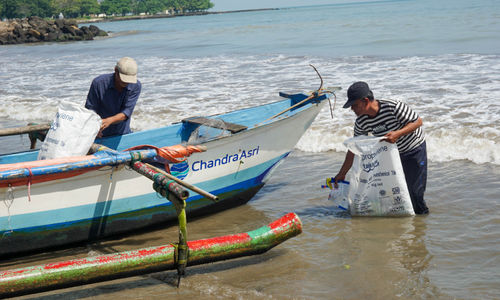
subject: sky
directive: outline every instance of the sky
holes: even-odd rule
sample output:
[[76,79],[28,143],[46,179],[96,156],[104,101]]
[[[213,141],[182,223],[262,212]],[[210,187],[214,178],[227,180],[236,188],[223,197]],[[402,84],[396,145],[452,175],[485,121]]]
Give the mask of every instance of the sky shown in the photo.
[[251,0],[253,1],[245,0],[210,0],[215,5],[212,11],[219,11],[236,10],[247,9],[270,8],[292,7],[299,6],[304,6],[341,3],[359,2],[364,0]]

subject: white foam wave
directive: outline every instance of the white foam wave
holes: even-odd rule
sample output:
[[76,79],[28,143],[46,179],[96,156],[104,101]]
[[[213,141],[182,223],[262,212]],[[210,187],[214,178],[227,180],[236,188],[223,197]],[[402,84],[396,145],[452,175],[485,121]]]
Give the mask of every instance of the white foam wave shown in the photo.
[[[163,126],[190,116],[215,114],[278,100],[278,91],[310,91],[319,87],[319,80],[309,64],[315,65],[322,74],[326,86],[342,86],[344,90],[339,92],[333,121],[328,110],[324,109],[296,147],[301,150],[314,152],[333,151],[346,151],[342,142],[352,135],[352,128],[355,117],[352,112],[341,108],[345,98],[345,90],[354,81],[363,80],[369,82],[377,99],[391,98],[405,101],[421,115],[428,138],[429,159],[436,161],[466,159],[476,163],[500,164],[500,104],[495,100],[500,98],[500,57],[496,55],[447,55],[423,57],[384,58],[376,57],[352,57],[334,58],[276,55],[258,56],[210,56],[190,59],[153,56],[137,58],[143,90],[132,121],[132,129],[139,130]],[[0,118],[25,121],[38,120],[50,121],[55,113],[57,103],[62,100],[84,103],[91,80],[97,75],[113,71],[116,57],[110,55],[97,59],[91,55],[75,54],[58,56],[48,59],[41,55],[8,57],[0,54],[0,76],[2,83],[0,90]]]

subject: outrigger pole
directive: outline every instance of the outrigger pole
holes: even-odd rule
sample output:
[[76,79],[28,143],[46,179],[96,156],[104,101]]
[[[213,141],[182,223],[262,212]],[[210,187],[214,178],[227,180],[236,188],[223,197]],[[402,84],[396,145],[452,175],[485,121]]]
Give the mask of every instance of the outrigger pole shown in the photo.
[[[106,255],[22,268],[0,272],[0,297],[9,297],[35,293],[45,291],[132,276],[174,269],[177,267],[175,255],[177,249],[172,245],[154,247]],[[298,216],[294,213],[290,213],[264,227],[249,232],[188,242],[189,251],[186,262],[190,265],[197,265],[263,253],[284,241],[297,235],[302,232],[302,225]]]
[[187,265],[188,252],[187,237],[187,219],[185,210],[186,206],[185,200],[189,197],[188,191],[178,184],[161,173],[151,168],[146,164],[139,161],[131,162],[131,167],[137,172],[145,176],[153,181],[153,189],[172,203],[175,207],[178,220],[179,232],[179,242],[172,245],[175,249],[174,254],[174,263],[178,273],[177,287],[179,287],[181,278],[185,273],[185,269]]
[[[175,177],[170,174],[147,163],[142,162],[138,160],[130,161],[130,165],[133,170],[153,181],[153,189],[172,203],[175,207],[179,226],[179,242],[175,245],[174,260],[178,273],[177,287],[179,287],[181,278],[185,274],[185,270],[187,265],[189,248],[187,244],[187,219],[185,210],[186,206],[185,200],[189,197],[189,192],[183,188],[188,188],[215,202],[218,201],[218,197],[208,192],[187,183]],[[91,152],[106,151],[117,154],[118,152],[102,145],[97,144],[93,144],[91,148]],[[204,149],[199,149],[204,151]]]

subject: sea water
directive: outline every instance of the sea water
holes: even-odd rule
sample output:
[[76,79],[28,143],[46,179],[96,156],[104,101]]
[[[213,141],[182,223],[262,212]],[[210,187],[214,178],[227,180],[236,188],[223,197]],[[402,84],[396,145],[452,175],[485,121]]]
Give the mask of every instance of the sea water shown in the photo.
[[[1,46],[0,52],[0,117],[3,126],[25,125],[29,122],[48,122],[54,118],[58,102],[64,100],[83,104],[92,79],[101,73],[111,73],[117,60],[124,55],[137,59],[143,90],[132,119],[132,128],[136,131],[163,126],[190,116],[203,116],[266,103],[278,100],[278,92],[309,92],[319,88],[320,81],[310,64],[316,66],[326,85],[344,88],[336,95],[332,117],[326,107],[264,188],[246,205],[190,222],[189,239],[196,239],[252,230],[290,211],[297,212],[304,223],[304,233],[261,256],[190,268],[179,289],[174,287],[176,272],[167,272],[41,294],[50,298],[85,297],[173,298],[292,299],[407,299],[428,298],[451,299],[494,299],[500,297],[500,219],[499,215],[500,169],[500,34],[500,2],[492,0],[458,1],[407,0],[350,2],[321,6],[288,8],[266,11],[100,23],[95,25],[111,33],[111,37],[83,42]],[[326,177],[334,176],[341,166],[346,148],[341,143],[352,135],[355,116],[350,110],[342,109],[348,85],[359,80],[368,82],[376,98],[403,100],[415,109],[423,119],[429,154],[429,175],[426,198],[431,214],[412,218],[350,218],[345,212],[337,211],[328,200],[328,191],[320,188]],[[4,269],[168,243],[176,240],[176,228],[167,228],[80,247],[76,247],[3,262],[0,267]],[[0,150],[6,152],[29,146],[27,138],[9,137],[0,139]]]

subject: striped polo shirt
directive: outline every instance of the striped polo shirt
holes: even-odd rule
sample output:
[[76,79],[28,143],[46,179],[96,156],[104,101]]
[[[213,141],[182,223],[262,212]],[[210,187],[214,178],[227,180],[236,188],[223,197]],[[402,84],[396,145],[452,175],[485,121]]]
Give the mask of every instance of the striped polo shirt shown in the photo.
[[[400,101],[388,100],[377,100],[379,103],[379,111],[375,117],[371,117],[367,115],[361,115],[356,120],[354,128],[354,136],[365,135],[371,133],[375,136],[382,136],[391,131],[395,131],[401,129],[407,124],[415,121],[419,118],[418,114],[411,109],[408,105]],[[409,134],[400,137],[396,142],[400,153],[405,153],[410,151],[422,144],[425,140],[425,135],[421,126]]]

